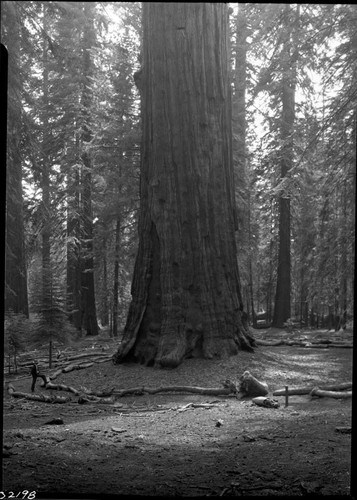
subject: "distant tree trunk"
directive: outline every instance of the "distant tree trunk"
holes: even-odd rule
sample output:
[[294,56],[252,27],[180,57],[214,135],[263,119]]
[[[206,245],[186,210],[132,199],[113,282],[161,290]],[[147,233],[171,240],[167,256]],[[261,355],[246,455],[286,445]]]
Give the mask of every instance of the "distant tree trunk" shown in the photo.
[[[295,116],[296,62],[298,47],[296,42],[299,18],[299,5],[297,9],[294,23],[291,22],[291,9],[290,4],[285,4],[284,12],[285,16],[286,30],[283,50],[282,105],[281,136],[282,141],[281,162],[281,180],[285,179],[292,166],[293,158],[293,128]],[[279,241],[278,260],[277,283],[273,322],[273,326],[281,328],[291,315],[291,271],[290,248],[290,194],[283,189],[279,197]],[[290,39],[293,35],[293,45]]]
[[[78,164],[73,167],[74,172],[69,173],[67,182],[69,191],[67,217],[67,306],[70,314],[69,318],[71,322],[77,330],[81,330],[81,282],[80,259],[80,178],[79,166]],[[79,141],[76,137],[76,152],[79,148]]]
[[20,95],[22,82],[19,68],[20,64],[19,59],[20,55],[21,37],[17,14],[17,5],[13,4],[13,10],[7,10],[8,36],[5,41],[8,49],[8,84],[7,137],[6,186],[6,231],[5,236],[6,240],[5,251],[5,311],[24,314],[27,318],[29,314],[28,303],[27,276],[26,266],[23,216],[22,169],[21,147],[22,135],[21,131],[23,120]]
[[248,246],[249,252],[248,260],[249,270],[249,293],[250,299],[251,319],[253,328],[257,328],[257,322],[254,304],[254,299],[253,276],[252,253],[252,246],[251,223],[251,205],[250,201],[251,197],[249,192],[248,195],[248,242],[249,248]]
[[246,170],[246,102],[245,98],[247,73],[246,68],[247,64],[246,60],[247,44],[247,24],[245,12],[245,4],[238,4],[238,8],[236,28],[236,53],[235,62],[234,85],[235,90],[233,98],[233,145],[234,171],[237,182],[236,189],[236,202],[238,215],[239,237],[240,241],[246,233],[247,219],[247,198],[248,194]]
[[340,251],[341,255],[340,274],[340,292],[339,315],[340,320],[338,327],[345,329],[347,321],[347,274],[348,270],[347,263],[347,253],[348,249],[347,238],[347,197],[346,180],[344,180],[343,188],[340,194],[341,198],[342,214],[341,226]]
[[89,49],[93,47],[95,38],[93,23],[93,4],[89,2],[84,4],[85,23],[83,37],[83,82],[81,103],[82,105],[83,121],[81,129],[82,191],[82,218],[83,226],[82,249],[81,291],[82,325],[88,335],[98,335],[98,328],[95,299],[94,280],[93,241],[92,189],[92,161],[88,149],[92,136],[90,128],[90,107],[92,97],[90,93],[90,79],[92,76],[92,65],[91,56]]
[[102,278],[103,282],[102,290],[101,305],[101,313],[100,318],[102,326],[107,326],[109,323],[109,315],[108,292],[108,274],[107,251],[107,238],[103,238],[102,256],[103,260],[103,274]]
[[119,215],[116,222],[115,237],[115,245],[114,268],[114,276],[113,299],[113,327],[112,334],[114,337],[118,337],[118,312],[119,290],[119,269],[120,247],[121,219]]
[[229,50],[227,31],[228,19],[227,4],[207,3],[143,3],[143,46],[142,93],[143,143],[141,181],[141,208],[139,224],[139,245],[132,285],[132,298],[122,343],[113,361],[133,360],[162,367],[176,367],[185,357],[196,356],[209,358],[235,354],[241,349],[252,350],[253,339],[242,323],[242,302],[236,256],[234,183],[232,162],[231,107],[228,58]]
[[84,169],[84,174],[82,179],[83,193],[83,203],[82,207],[83,227],[82,252],[81,293],[82,328],[87,332],[87,335],[98,335],[94,284],[93,240],[93,222],[91,202],[91,162],[87,153],[83,153],[82,158]]
[[273,226],[273,216],[274,218],[273,209],[273,203],[271,203],[271,208],[270,212],[271,220],[270,226],[271,228],[270,232],[269,253],[269,274],[267,292],[267,304],[266,308],[267,318],[267,323],[270,325],[272,321],[273,313],[273,309],[272,305],[273,301],[273,284],[274,272],[273,274],[274,267],[275,257]]
[[[248,184],[246,158],[247,160],[246,143],[246,97],[247,75],[247,21],[246,19],[245,4],[238,4],[237,20],[236,23],[236,47],[234,81],[233,112],[233,155],[234,173],[236,181],[235,187],[238,225],[237,243],[238,257],[243,269],[248,269],[243,275],[245,286],[242,286],[242,293],[245,302],[248,297],[252,295],[251,265],[250,260],[251,256],[249,251],[247,258],[244,251],[251,243],[250,239],[249,188]],[[252,315],[254,323],[254,307],[252,304]]]
[[[43,71],[42,78],[42,90],[43,94],[42,103],[42,126],[43,134],[42,138],[41,179],[42,201],[41,210],[42,208],[42,271],[42,298],[40,307],[44,318],[47,324],[51,324],[52,314],[52,279],[51,256],[51,212],[50,189],[50,154],[51,144],[49,128],[49,118],[48,114],[49,106],[49,80],[48,57],[48,41],[44,37],[42,52]],[[43,3],[43,31],[48,34],[48,18],[47,7]]]

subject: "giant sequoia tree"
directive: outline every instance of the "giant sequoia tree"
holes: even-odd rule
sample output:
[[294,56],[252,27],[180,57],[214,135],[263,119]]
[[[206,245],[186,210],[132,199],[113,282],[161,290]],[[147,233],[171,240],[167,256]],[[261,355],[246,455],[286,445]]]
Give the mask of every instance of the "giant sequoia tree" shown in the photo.
[[139,225],[139,247],[135,265],[132,287],[132,298],[122,344],[113,358],[114,362],[130,360],[163,367],[175,367],[186,357],[193,356],[210,358],[235,354],[240,349],[252,349],[254,341],[241,320],[243,307],[236,257],[235,229],[236,225],[234,186],[232,159],[231,104],[229,75],[228,10],[226,4],[202,3],[150,3],[143,3],[143,64],[141,72],[136,79],[142,95],[142,114],[143,140],[141,182],[141,207]]

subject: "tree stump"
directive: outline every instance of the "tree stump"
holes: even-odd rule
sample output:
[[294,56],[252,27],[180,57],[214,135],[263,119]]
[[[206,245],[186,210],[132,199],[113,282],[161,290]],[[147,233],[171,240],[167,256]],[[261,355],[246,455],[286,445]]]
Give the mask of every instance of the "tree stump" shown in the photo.
[[268,386],[265,382],[261,382],[251,375],[249,371],[245,371],[240,379],[240,392],[245,396],[253,397],[262,396],[266,396],[268,393]]

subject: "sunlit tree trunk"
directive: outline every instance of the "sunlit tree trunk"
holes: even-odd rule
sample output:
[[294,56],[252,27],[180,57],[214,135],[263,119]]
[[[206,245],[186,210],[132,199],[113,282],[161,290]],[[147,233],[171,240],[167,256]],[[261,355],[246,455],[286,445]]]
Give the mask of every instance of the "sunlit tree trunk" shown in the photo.
[[143,66],[139,84],[142,90],[143,145],[141,179],[141,207],[139,225],[139,247],[135,265],[132,287],[132,298],[122,343],[113,359],[117,362],[132,360],[163,367],[176,367],[185,357],[194,356],[210,358],[235,354],[241,349],[251,350],[254,341],[242,323],[243,300],[241,296],[236,255],[235,226],[235,199],[232,160],[231,105],[228,59],[229,49],[227,33],[228,16],[226,3],[154,3],[143,3]]

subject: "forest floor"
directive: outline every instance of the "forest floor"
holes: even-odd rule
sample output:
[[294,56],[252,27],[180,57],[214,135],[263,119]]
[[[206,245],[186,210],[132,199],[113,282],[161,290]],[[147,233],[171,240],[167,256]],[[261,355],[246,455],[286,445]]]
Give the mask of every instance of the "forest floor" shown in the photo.
[[[3,431],[3,491],[36,491],[36,498],[89,498],[106,495],[181,496],[261,496],[350,495],[351,453],[351,434],[337,432],[336,427],[351,427],[351,399],[313,398],[309,396],[290,396],[287,408],[284,397],[273,397],[280,402],[279,408],[258,407],[249,399],[239,399],[235,396],[215,397],[196,394],[163,393],[122,397],[113,404],[78,404],[78,398],[72,395],[72,401],[64,404],[49,404],[14,398],[5,393],[4,398]],[[78,388],[84,387],[99,390],[111,387],[124,389],[139,386],[188,385],[206,387],[221,387],[224,380],[229,379],[238,384],[240,376],[246,370],[260,380],[268,383],[270,398],[273,391],[285,387],[312,386],[352,381],[352,349],[340,348],[317,349],[283,345],[275,347],[259,347],[252,353],[244,352],[225,360],[188,359],[175,370],[160,370],[133,364],[114,365],[109,361],[81,370],[61,374],[55,382]],[[301,335],[271,329],[252,331],[257,338],[274,339]],[[30,393],[31,380],[28,375],[6,377],[18,391]],[[107,339],[85,339],[73,347],[80,353],[90,342],[104,345],[114,352],[116,347]],[[332,332],[302,332],[308,338],[337,336]],[[53,418],[62,418],[63,425],[44,425]],[[340,338],[352,340],[352,332],[339,333]],[[40,387],[39,379],[35,394],[51,392]],[[210,403],[206,408],[198,405]]]

